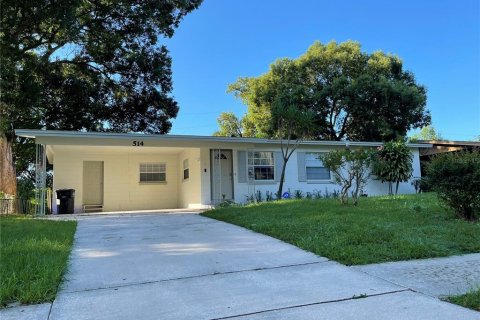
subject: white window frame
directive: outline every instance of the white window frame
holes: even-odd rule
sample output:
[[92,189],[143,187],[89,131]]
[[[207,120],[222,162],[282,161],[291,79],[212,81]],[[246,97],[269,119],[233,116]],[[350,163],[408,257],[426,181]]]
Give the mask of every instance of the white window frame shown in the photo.
[[[190,175],[189,166],[189,159],[187,158],[183,160],[183,171],[182,180],[185,181],[189,180]],[[187,171],[187,178],[185,178],[185,174]]]
[[[163,162],[141,162],[139,165],[139,176],[138,174],[140,184],[162,184],[167,183],[167,164]],[[147,173],[156,174],[164,174],[165,179],[161,180],[147,181],[142,181],[141,177],[143,173],[144,174],[149,174]]]
[[[272,151],[247,151],[247,177],[249,181],[268,182],[275,182],[276,173],[275,158],[275,153]],[[255,179],[255,167],[273,167],[273,175],[272,179]],[[255,153],[267,153],[271,154],[271,159],[266,157],[261,157],[255,158]],[[258,163],[266,160],[271,160],[271,163],[267,164],[263,164],[259,163],[255,164],[256,159]],[[253,173],[253,179],[250,174],[251,169]]]
[[[316,155],[316,157],[326,153],[327,152],[306,152],[305,155],[305,173],[306,181],[309,182],[317,182],[321,183],[330,182],[332,181],[332,174],[329,170],[329,173],[330,177],[326,179],[309,179],[308,176],[307,168],[309,167],[318,168],[327,168],[324,166],[309,166],[308,164],[309,158],[308,160],[309,155]],[[320,160],[318,159],[318,161],[322,161]]]

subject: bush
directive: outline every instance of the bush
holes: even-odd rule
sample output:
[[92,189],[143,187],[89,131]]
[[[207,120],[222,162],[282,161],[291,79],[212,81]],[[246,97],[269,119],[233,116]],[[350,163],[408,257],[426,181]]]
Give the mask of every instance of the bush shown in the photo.
[[469,152],[447,153],[436,156],[427,167],[426,179],[429,185],[437,194],[440,199],[454,210],[458,217],[468,220],[474,220],[478,218],[480,209],[480,150],[473,152]]
[[[348,194],[350,189],[353,188],[352,195],[354,205],[358,205],[358,198],[363,192],[363,188],[366,184],[370,176],[370,168],[373,156],[372,150],[366,149],[358,149],[356,150],[344,149],[331,151],[320,156],[320,159],[323,163],[325,167],[329,169],[333,174],[333,178],[336,183],[341,186],[340,192],[335,191],[332,195],[335,198],[339,196],[342,204],[346,204],[348,201]],[[324,197],[328,198],[328,193],[326,193]]]
[[397,195],[400,182],[405,182],[409,180],[413,172],[412,161],[413,156],[405,142],[401,141],[386,142],[383,146],[378,148],[372,165],[372,172],[382,182],[388,182],[389,186],[389,194],[393,194],[393,183],[396,183],[395,192]]

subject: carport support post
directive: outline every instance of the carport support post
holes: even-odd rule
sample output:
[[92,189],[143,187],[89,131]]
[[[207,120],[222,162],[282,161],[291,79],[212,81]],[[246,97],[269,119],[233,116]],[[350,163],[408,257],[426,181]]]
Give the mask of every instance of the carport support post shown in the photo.
[[45,215],[46,211],[46,150],[46,146],[42,144],[36,144],[36,151],[35,174],[35,215]]

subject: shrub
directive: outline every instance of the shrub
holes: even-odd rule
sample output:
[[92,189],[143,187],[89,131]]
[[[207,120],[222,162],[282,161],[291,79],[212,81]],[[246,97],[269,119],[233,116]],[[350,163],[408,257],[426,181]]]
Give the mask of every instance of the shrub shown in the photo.
[[[346,204],[348,200],[348,194],[350,189],[353,189],[351,193],[352,195],[354,205],[358,205],[358,198],[367,182],[370,175],[370,170],[372,155],[372,151],[368,149],[359,149],[355,150],[345,149],[328,152],[320,156],[320,159],[323,163],[333,174],[334,181],[342,187],[338,195],[334,190],[334,197],[340,196],[340,200],[342,204]],[[328,197],[327,193],[324,197]]]
[[266,191],[265,199],[267,202],[275,200],[274,199],[274,193],[269,191]]
[[303,196],[303,192],[301,190],[297,189],[298,190],[294,190],[294,198],[297,199],[302,199],[304,195]]
[[399,183],[408,181],[412,175],[413,170],[412,163],[412,159],[413,157],[406,143],[402,141],[393,141],[385,143],[385,144],[377,149],[372,165],[372,173],[378,177],[381,182],[388,182],[389,186],[389,194],[393,194],[393,183],[396,183],[395,194],[399,193],[398,192]]
[[442,201],[453,209],[458,217],[468,220],[477,220],[480,209],[480,151],[469,152],[447,153],[438,155],[432,159],[431,163],[427,165],[427,170],[426,179],[428,183]]

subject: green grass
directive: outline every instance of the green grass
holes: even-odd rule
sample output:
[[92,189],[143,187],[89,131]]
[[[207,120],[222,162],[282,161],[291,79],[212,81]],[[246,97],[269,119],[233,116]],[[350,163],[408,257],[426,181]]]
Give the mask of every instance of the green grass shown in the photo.
[[76,221],[55,221],[38,219],[22,216],[0,216],[0,306],[2,307],[10,303],[19,302],[23,304],[31,304],[49,301],[53,301],[67,264],[68,256],[72,246],[76,225]]
[[455,296],[448,297],[446,300],[453,303],[478,311],[480,311],[480,288],[463,295]]
[[433,193],[392,197],[376,197],[362,198],[358,207],[351,205],[342,206],[337,199],[303,200],[285,200],[241,207],[220,208],[202,213],[206,216],[241,226],[274,237],[321,256],[349,265],[355,265],[454,255],[476,252],[480,252],[480,224],[455,219],[452,212],[441,206]]

